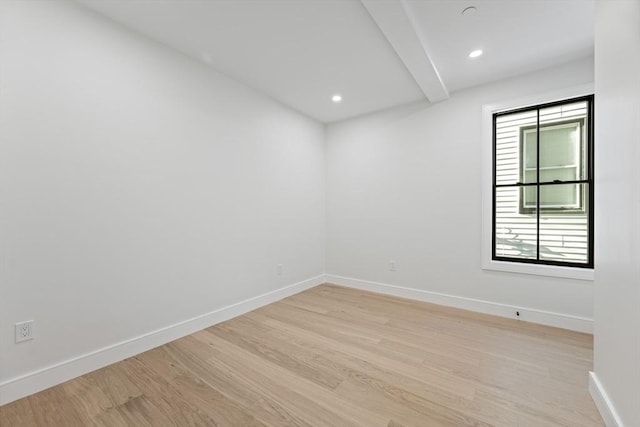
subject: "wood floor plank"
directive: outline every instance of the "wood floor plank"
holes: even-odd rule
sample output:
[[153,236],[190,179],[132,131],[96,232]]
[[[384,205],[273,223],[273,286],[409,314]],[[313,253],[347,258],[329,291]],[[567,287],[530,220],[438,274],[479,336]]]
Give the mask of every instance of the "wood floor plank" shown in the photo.
[[78,410],[62,387],[53,387],[28,398],[32,409],[37,408],[38,410],[34,412],[34,417],[38,426],[48,426],[50,425],[76,427],[84,426],[85,424],[78,412]]
[[270,426],[312,426],[309,423],[299,418],[283,404],[254,388],[245,385],[239,373],[229,369],[218,362],[210,360],[212,355],[210,348],[206,343],[195,339],[193,335],[181,339],[164,346],[169,354],[177,360],[182,366],[195,374],[206,383],[248,410],[255,418]]
[[165,414],[148,399],[144,394],[131,399],[116,408],[127,426],[135,426],[148,427],[177,425],[170,419],[166,418]]
[[39,425],[31,408],[29,399],[25,398],[0,407],[0,427],[11,426],[37,426]]
[[113,402],[100,386],[89,376],[82,376],[73,381],[62,384],[61,388],[65,393],[69,400],[76,410],[84,425],[90,425],[103,413],[113,411],[117,404]]
[[101,388],[104,392],[116,406],[122,405],[129,400],[140,396],[144,393],[133,383],[125,371],[122,370],[120,364],[114,364],[87,374],[86,377],[90,378],[95,384]]
[[238,346],[243,349],[265,359],[279,365],[286,366],[288,370],[295,372],[299,376],[329,389],[334,389],[342,382],[342,378],[330,371],[317,369],[304,358],[309,356],[304,351],[286,351],[284,348],[273,345],[267,341],[260,340],[260,337],[249,334],[242,328],[234,328],[233,322],[228,322],[228,324],[219,325],[213,328],[206,329],[207,331]]
[[295,426],[314,427],[319,426],[408,427],[412,426],[577,427],[604,426],[587,390],[588,371],[592,369],[593,339],[590,335],[326,284],[314,288],[7,405],[0,407],[1,427],[148,426]]
[[[296,334],[290,326],[288,334],[282,332],[283,328],[274,329],[264,336],[264,339],[275,341],[278,345],[285,346],[290,342],[297,348],[303,348],[318,352],[323,352],[325,356],[319,356],[314,359],[314,363],[341,373],[344,378],[371,378],[370,381],[376,381],[385,382],[402,388],[406,391],[427,399],[437,402],[459,411],[472,414],[480,420],[496,420],[495,407],[486,404],[478,405],[475,401],[475,395],[470,399],[465,399],[457,393],[449,393],[420,380],[414,375],[404,375],[392,369],[386,369],[367,357],[356,357],[348,351],[344,352],[342,346],[333,347],[331,343],[315,336],[307,334]],[[516,418],[514,414],[506,414],[497,419],[508,418],[509,422],[497,425],[512,426]]]
[[143,354],[123,361],[123,368],[128,372],[131,379],[144,393],[144,400],[148,405],[152,405],[162,420],[170,420],[177,425],[186,426],[206,426],[214,424],[213,420],[199,407],[189,401],[174,387],[170,381],[171,377],[164,375],[156,375],[144,362],[145,354]]
[[185,399],[204,411],[217,426],[233,426],[240,425],[250,427],[260,427],[265,425],[251,415],[247,408],[241,406],[210,386],[192,372],[180,366],[179,362],[170,355],[163,346],[140,355],[143,362],[153,371],[155,376],[165,377],[171,382],[171,386],[178,390]]
[[299,417],[306,420],[312,425],[319,426],[353,425],[372,426],[382,425],[380,417],[365,408],[350,404],[338,398],[324,387],[297,375],[286,367],[275,364],[249,352],[243,351],[238,347],[225,340],[216,340],[212,342],[203,334],[196,334],[196,338],[209,341],[215,354],[211,361],[216,363],[221,362],[234,371],[243,372],[245,381],[253,388],[261,390],[266,394],[272,394],[274,390],[278,390],[279,394],[273,394],[273,399],[280,399],[283,395],[285,401],[297,412]]
[[[413,376],[441,390],[467,398],[471,398],[475,390],[475,384],[458,377],[449,375],[436,367],[421,365],[419,369],[405,361],[395,359],[379,347],[370,347],[368,342],[351,343],[350,334],[343,334],[335,331],[324,324],[311,320],[300,320],[290,314],[280,312],[268,314],[269,319],[264,321],[270,324],[279,325],[284,329],[294,332],[301,336],[312,335],[325,346],[339,352],[348,352],[363,360],[374,360],[376,364],[386,369],[398,372],[407,376]],[[295,326],[296,322],[301,326]]]
[[384,414],[406,426],[460,427],[472,426],[483,427],[489,427],[493,426],[474,417],[432,401],[423,398],[393,385],[368,376],[364,375],[346,381],[338,387],[337,391],[340,396],[371,410],[378,408],[384,408]]

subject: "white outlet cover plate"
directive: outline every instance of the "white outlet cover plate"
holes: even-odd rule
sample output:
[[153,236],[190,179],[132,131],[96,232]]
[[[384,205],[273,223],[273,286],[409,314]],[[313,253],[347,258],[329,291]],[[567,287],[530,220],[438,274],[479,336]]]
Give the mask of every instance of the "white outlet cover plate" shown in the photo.
[[15,342],[17,343],[33,339],[33,323],[35,323],[31,320],[29,321],[21,322],[15,324]]

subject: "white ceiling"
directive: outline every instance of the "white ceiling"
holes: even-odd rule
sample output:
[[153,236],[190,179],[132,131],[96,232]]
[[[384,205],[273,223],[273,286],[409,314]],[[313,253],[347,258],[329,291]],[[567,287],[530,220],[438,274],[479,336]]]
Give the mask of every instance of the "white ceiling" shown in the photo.
[[[419,100],[441,101],[457,90],[524,73],[588,56],[593,53],[594,0],[126,0],[76,0],[122,24],[185,53],[238,80],[322,122],[331,122]],[[482,48],[486,54],[473,60],[466,55],[475,48]],[[467,6],[475,6],[478,10],[471,16],[460,14]],[[331,95],[341,93],[344,100],[339,104],[333,104]]]

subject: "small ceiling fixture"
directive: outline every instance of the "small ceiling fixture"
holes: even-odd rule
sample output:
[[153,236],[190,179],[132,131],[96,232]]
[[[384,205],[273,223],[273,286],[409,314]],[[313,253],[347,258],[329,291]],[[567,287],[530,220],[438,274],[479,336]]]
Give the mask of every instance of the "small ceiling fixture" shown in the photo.
[[339,94],[334,94],[331,98],[334,103],[338,103],[342,101],[342,96]]
[[483,51],[479,49],[478,49],[469,53],[469,58],[476,58],[482,55],[483,53]]
[[477,12],[477,8],[474,6],[470,6],[463,9],[461,14],[464,16],[469,16],[473,15]]

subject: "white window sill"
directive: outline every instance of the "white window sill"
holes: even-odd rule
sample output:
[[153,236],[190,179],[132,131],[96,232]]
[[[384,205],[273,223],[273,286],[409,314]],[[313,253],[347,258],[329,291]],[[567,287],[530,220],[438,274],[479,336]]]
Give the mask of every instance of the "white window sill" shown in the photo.
[[594,270],[586,268],[578,268],[546,265],[499,261],[490,260],[483,263],[482,269],[487,270],[504,271],[508,272],[526,274],[547,276],[574,279],[588,281],[593,281],[594,277]]

